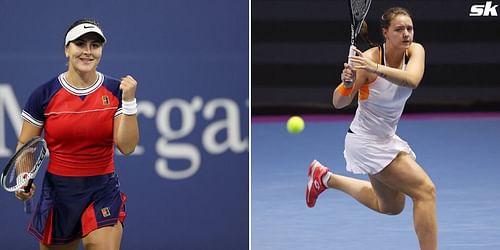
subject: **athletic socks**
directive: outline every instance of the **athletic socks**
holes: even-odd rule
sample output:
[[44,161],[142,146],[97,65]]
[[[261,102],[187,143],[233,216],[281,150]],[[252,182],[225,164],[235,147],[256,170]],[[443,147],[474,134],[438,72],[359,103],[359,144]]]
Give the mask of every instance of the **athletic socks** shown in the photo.
[[329,188],[328,183],[328,181],[331,175],[333,175],[333,173],[329,171],[322,177],[322,182],[325,187],[328,188]]

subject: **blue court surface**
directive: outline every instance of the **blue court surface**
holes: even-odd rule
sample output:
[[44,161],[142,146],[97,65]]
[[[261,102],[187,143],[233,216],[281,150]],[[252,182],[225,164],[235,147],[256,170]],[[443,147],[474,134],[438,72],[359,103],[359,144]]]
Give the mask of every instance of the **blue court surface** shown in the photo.
[[[306,123],[305,130],[299,134],[289,134],[286,130],[285,117],[252,117],[251,134],[251,250],[272,249],[302,249],[365,250],[369,249],[392,250],[419,249],[412,218],[412,201],[407,196],[405,209],[400,215],[392,216],[379,214],[363,206],[344,193],[331,189],[321,194],[314,208],[307,208],[305,201],[305,190],[308,165],[313,159],[317,159],[336,173],[366,179],[367,175],[353,175],[346,171],[343,155],[344,137],[352,117],[326,116],[304,116]],[[500,250],[500,113],[407,115],[400,121],[397,134],[409,143],[417,156],[417,161],[433,179],[437,189],[437,200],[439,240],[439,250]]]

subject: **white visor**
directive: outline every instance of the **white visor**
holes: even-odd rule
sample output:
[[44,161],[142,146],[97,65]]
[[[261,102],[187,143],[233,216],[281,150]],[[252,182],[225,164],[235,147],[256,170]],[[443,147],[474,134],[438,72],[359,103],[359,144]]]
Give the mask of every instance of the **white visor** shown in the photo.
[[72,28],[67,34],[65,38],[65,45],[66,47],[69,43],[69,42],[73,41],[82,36],[88,33],[94,32],[101,36],[101,37],[105,43],[106,39],[103,33],[100,28],[93,24],[89,23],[82,23]]

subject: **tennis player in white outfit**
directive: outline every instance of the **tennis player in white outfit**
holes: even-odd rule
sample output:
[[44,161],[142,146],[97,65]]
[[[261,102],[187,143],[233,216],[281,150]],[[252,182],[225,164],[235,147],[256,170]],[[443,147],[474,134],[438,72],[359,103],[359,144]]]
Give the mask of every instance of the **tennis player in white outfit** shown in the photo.
[[[413,90],[418,87],[423,76],[425,63],[425,50],[421,44],[413,42],[414,30],[410,13],[405,8],[395,7],[385,11],[380,22],[385,42],[380,46],[371,48],[364,52],[356,50],[358,55],[351,57],[352,66],[345,64],[341,76],[342,81],[333,93],[333,105],[337,108],[342,108],[350,104],[357,92],[358,96],[358,105],[355,116],[346,135],[344,156],[347,163],[346,167],[348,171],[359,174],[368,174],[369,181],[361,180],[335,174],[316,160],[311,163],[308,174],[309,180],[306,189],[306,204],[313,208],[320,193],[329,188],[337,189],[346,193],[367,207],[384,214],[395,215],[400,213],[404,207],[406,194],[413,199],[414,225],[421,249],[432,250],[437,249],[437,231],[435,197],[436,191],[433,182],[423,169],[416,162],[416,156],[406,141],[396,135],[397,126],[406,102]],[[354,79],[352,86],[346,86],[344,79]]]

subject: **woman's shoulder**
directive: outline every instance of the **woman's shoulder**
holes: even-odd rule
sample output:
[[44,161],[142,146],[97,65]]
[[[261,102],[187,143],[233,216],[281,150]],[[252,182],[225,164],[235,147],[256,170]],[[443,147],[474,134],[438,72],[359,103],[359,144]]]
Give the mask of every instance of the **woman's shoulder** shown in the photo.
[[412,43],[409,48],[408,50],[409,52],[418,51],[423,51],[421,52],[425,51],[425,50],[422,44],[416,42],[412,42]]
[[116,96],[119,97],[121,96],[120,91],[121,91],[120,88],[121,80],[117,78],[101,73],[100,73],[103,77],[103,87],[110,91],[111,92]]
[[416,48],[416,47],[424,49],[422,48],[424,48],[423,45],[417,42],[412,42],[410,46],[410,48]]
[[375,53],[377,53],[378,55],[379,51],[379,46],[375,46],[377,47],[372,47],[363,52],[363,54],[368,55]]
[[376,46],[378,47],[372,47],[363,52],[363,54],[364,56],[369,58],[374,61],[378,61],[380,56],[380,47]]
[[106,82],[110,82],[117,83],[121,82],[121,80],[115,77],[99,72],[103,77]]
[[35,93],[43,93],[54,92],[61,88],[60,80],[59,80],[62,74],[61,74],[51,78],[43,83],[37,86],[32,92]]
[[413,55],[417,55],[424,56],[425,54],[425,50],[422,44],[414,42],[410,45],[410,46],[407,51],[409,59],[410,57],[411,59]]
[[103,82],[104,86],[111,90],[118,89],[121,82],[121,80],[115,77],[114,77],[101,73],[101,74],[103,77]]

